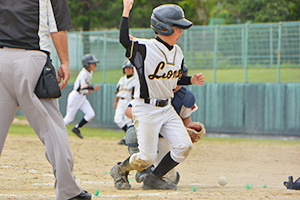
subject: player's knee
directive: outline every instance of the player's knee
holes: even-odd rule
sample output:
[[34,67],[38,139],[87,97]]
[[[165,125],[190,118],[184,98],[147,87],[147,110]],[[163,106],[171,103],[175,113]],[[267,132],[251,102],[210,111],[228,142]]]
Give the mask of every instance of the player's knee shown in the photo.
[[130,157],[130,161],[129,162],[130,164],[135,170],[140,171],[144,170],[145,169],[151,165],[154,161],[152,163],[151,160],[147,159],[141,159],[138,155],[138,153],[136,153],[134,154]]
[[132,125],[133,126],[129,126],[126,132],[125,139],[125,144],[128,146],[128,150],[131,156],[134,152],[135,153],[139,152],[138,148],[138,144],[136,132],[135,127]]
[[87,114],[86,115],[84,118],[87,120],[85,121],[90,121],[88,122],[92,121],[92,120],[95,116],[95,112],[92,112]]
[[173,159],[177,162],[179,162],[179,163],[184,161],[188,156],[192,149],[192,142],[188,143],[184,143],[177,146],[170,151],[174,152],[172,154]]

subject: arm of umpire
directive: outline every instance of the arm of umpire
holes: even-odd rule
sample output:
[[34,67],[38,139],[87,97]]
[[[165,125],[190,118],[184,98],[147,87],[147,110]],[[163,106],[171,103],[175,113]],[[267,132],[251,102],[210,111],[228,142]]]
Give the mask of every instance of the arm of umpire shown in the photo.
[[61,81],[62,78],[63,80],[63,81],[60,85],[60,87],[61,91],[66,86],[68,82],[70,77],[69,66],[69,59],[68,48],[67,31],[57,31],[59,32],[55,32],[51,33],[52,40],[59,57],[61,64],[58,70],[58,75],[57,80],[59,84]]

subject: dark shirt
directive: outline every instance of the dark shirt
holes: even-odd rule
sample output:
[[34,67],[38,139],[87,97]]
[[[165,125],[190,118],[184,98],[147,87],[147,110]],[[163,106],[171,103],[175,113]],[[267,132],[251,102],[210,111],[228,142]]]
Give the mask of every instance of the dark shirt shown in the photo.
[[50,52],[50,38],[49,36],[50,32],[54,32],[66,30],[72,27],[71,19],[67,2],[67,0],[50,0],[50,6],[47,0],[0,0],[0,47],[9,47],[26,49],[31,50],[41,50]]

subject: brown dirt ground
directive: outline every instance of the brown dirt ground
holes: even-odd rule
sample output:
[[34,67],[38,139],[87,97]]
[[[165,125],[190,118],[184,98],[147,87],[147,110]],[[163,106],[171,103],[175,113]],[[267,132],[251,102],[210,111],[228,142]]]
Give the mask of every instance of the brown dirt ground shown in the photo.
[[[174,199],[178,200],[186,199],[241,200],[274,199],[278,200],[293,199],[300,199],[300,191],[288,190],[284,187],[283,183],[290,174],[298,178],[300,174],[300,143],[281,143],[266,141],[255,141],[251,140],[245,141],[234,141],[222,140],[214,141],[205,139],[195,144],[192,152],[184,163],[180,164],[177,168],[181,175],[178,191],[146,191],[142,189],[142,184],[134,182],[134,172],[130,172],[129,179],[133,189],[126,191],[120,191],[115,189],[109,173],[111,167],[118,161],[122,161],[128,156],[127,147],[117,145],[117,141],[110,141],[95,137],[88,137],[81,140],[74,136],[70,136],[70,142],[75,164],[74,173],[80,186],[93,194],[93,199],[136,199],[141,200]],[[28,135],[24,136],[9,134],[0,161],[0,199],[24,199],[28,200],[45,199],[50,200],[55,199],[55,192],[53,188],[54,180],[51,167],[44,155],[44,147],[36,135]],[[225,176],[228,180],[228,184],[223,187],[219,186],[217,181],[220,176]],[[246,184],[253,185],[253,189],[245,189]],[[95,196],[95,190],[99,190],[99,195]]]

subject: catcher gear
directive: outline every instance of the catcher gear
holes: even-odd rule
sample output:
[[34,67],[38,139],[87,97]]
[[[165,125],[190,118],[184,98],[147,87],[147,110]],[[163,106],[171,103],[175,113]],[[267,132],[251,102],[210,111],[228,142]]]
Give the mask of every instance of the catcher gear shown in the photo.
[[131,156],[134,152],[135,153],[139,152],[138,148],[138,144],[136,132],[135,127],[132,125],[131,127],[130,125],[126,132],[125,139],[125,143],[127,147],[128,145],[128,150]]
[[184,12],[180,6],[173,4],[165,4],[167,5],[162,5],[155,8],[152,13],[151,20],[151,28],[156,32],[154,33],[160,34],[165,36],[169,36],[173,34],[175,30],[171,27],[173,26],[177,27],[181,29],[186,29],[190,28],[193,24],[192,22],[186,19],[185,20]]
[[99,63],[99,60],[96,59],[94,55],[90,54],[87,54],[83,56],[82,59],[82,65],[87,69],[89,68],[89,64],[92,63]]
[[197,142],[198,141],[204,137],[206,133],[206,132],[205,128],[203,124],[199,122],[194,122],[190,123],[187,127],[187,131],[190,136],[193,143]]
[[288,189],[300,190],[300,178],[298,178],[294,183],[293,181],[293,177],[291,176],[289,176],[289,181],[285,181],[284,184],[287,188]]
[[184,62],[182,70],[182,74],[183,76],[187,76],[188,74],[188,68],[186,64],[184,63],[186,62]]
[[194,106],[195,102],[195,97],[192,92],[188,91],[185,87],[182,87],[182,88],[174,93],[174,98],[172,100],[172,104],[174,108],[178,115],[180,115],[180,112],[183,105],[188,108],[192,108]]

